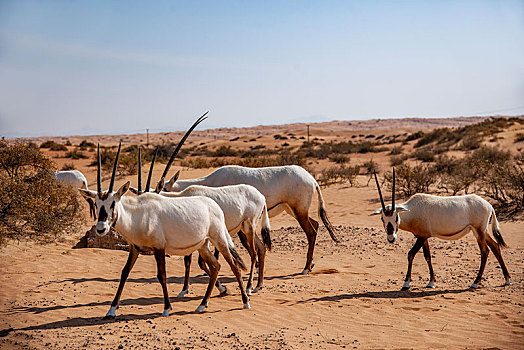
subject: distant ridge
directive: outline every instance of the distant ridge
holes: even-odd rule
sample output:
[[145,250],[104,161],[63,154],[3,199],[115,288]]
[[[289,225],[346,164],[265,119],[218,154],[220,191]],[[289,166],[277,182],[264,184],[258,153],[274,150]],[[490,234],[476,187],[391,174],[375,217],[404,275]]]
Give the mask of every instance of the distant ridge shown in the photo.
[[[240,136],[256,137],[263,136],[270,136],[278,133],[291,132],[303,135],[308,125],[311,131],[315,130],[317,135],[322,134],[355,132],[362,131],[387,131],[397,130],[407,132],[447,127],[459,127],[478,123],[493,117],[518,118],[524,118],[523,116],[497,116],[438,118],[394,118],[388,119],[384,118],[365,120],[338,120],[326,122],[296,123],[273,125],[261,125],[252,127],[234,128],[219,128],[199,130],[194,131],[191,136],[192,141],[215,139],[225,139]],[[125,142],[146,144],[146,133],[134,134],[110,135],[87,135],[53,136],[49,137],[43,136],[36,137],[18,138],[26,141],[40,143],[46,140],[52,140],[63,143],[68,141],[74,144],[79,144],[82,140],[86,140],[104,145],[117,143],[120,139]],[[149,140],[150,144],[165,142],[176,142],[186,131],[174,131],[172,132],[149,133]]]

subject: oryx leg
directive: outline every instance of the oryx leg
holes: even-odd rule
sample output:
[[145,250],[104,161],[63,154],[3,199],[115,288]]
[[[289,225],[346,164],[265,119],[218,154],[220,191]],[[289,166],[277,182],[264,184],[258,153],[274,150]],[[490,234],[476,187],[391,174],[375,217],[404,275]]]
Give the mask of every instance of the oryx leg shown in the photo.
[[424,242],[428,239],[426,238],[418,237],[417,240],[411,249],[408,254],[408,269],[407,271],[405,280],[403,285],[401,289],[403,291],[407,290],[410,288],[411,276],[412,264],[415,256],[420,249],[424,244]]
[[424,242],[423,247],[423,251],[426,262],[427,262],[430,274],[430,280],[426,288],[435,288],[434,284],[435,280],[435,278],[431,260],[431,256],[428,239],[427,241],[427,238]]
[[510,276],[506,266],[502,258],[501,251],[500,247],[499,246],[490,236],[486,235],[486,241],[488,245],[496,257],[500,265],[504,275],[505,281],[505,285],[511,285]]
[[[227,293],[227,288],[222,284],[218,278],[215,282],[215,285],[217,289],[218,289],[221,296],[226,295]],[[199,255],[198,263],[200,268],[209,276],[209,269],[204,259]],[[214,256],[217,261],[218,261],[219,255],[219,251],[215,248]]]
[[133,267],[138,257],[139,253],[136,247],[132,243],[129,247],[129,255],[126,263],[121,273],[121,276],[117,292],[114,298],[110,308],[106,315],[104,319],[117,317],[115,312],[118,307],[118,304],[126,281],[129,275],[129,273]]
[[473,228],[480,250],[481,254],[481,262],[478,274],[475,280],[470,288],[474,289],[478,288],[479,283],[480,284],[485,267],[489,253],[489,249],[486,242],[486,238],[487,234],[483,232]]
[[258,258],[258,281],[257,285],[253,291],[251,292],[255,293],[262,289],[263,287],[264,267],[266,248],[263,243],[258,237],[256,234],[254,237],[255,238],[255,242],[256,250]]
[[250,272],[246,289],[246,293],[250,296],[252,291],[253,277],[254,267],[257,259],[257,255],[255,249],[254,244],[255,226],[253,222],[245,222],[242,224],[246,239],[247,249],[251,259]]
[[214,285],[217,280],[219,269],[220,271],[220,264],[216,258],[213,255],[205,243],[198,251],[200,255],[209,269],[208,273],[210,280],[204,297],[201,303],[196,310],[196,312],[202,312],[208,305],[208,300],[212,291]]
[[[216,246],[220,252],[224,257],[226,261],[229,265],[237,280],[239,287],[241,291],[242,299],[244,305],[243,306],[244,309],[249,309],[251,308],[249,304],[249,298],[245,291],[243,284],[240,270],[235,263],[227,245],[225,241],[222,246]],[[221,244],[218,241],[217,244]]]
[[[297,213],[295,216],[301,227],[306,234],[308,242],[308,249],[306,263],[304,270],[302,272],[304,275],[310,273],[314,265],[313,260],[313,256],[316,239],[317,231],[310,220],[307,214],[301,214]],[[317,225],[318,228],[318,223],[313,220]]]
[[179,293],[177,297],[183,297],[188,293],[189,285],[190,269],[192,257],[192,253],[188,255],[184,256],[185,275],[184,276],[184,283],[182,291]]
[[164,309],[161,316],[165,317],[169,316],[169,313],[171,309],[171,306],[168,294],[167,283],[166,271],[165,256],[165,249],[155,249],[154,254],[157,265],[157,277],[162,287],[164,299]]

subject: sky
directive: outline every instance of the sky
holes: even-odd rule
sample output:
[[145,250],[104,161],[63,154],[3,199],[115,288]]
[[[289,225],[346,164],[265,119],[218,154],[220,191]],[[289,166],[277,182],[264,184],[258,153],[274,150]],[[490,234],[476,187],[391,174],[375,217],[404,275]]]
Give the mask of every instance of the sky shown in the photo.
[[410,117],[446,117],[501,114],[506,115],[524,114],[524,1],[241,1],[21,1],[0,0],[0,136],[21,136],[111,134],[185,130],[202,114],[209,110],[209,118],[199,128],[248,126],[294,122]]

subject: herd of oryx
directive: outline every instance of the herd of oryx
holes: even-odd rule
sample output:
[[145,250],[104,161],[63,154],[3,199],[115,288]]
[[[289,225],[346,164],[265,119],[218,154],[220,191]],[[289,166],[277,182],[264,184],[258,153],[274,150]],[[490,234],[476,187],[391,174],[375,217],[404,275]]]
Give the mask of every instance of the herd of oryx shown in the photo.
[[[121,144],[118,149],[108,190],[102,191],[100,151],[98,146],[97,191],[87,190],[87,182],[80,172],[71,172],[56,176],[78,188],[90,204],[92,214],[97,218],[96,228],[97,234],[106,234],[112,226],[126,239],[130,246],[128,259],[122,271],[118,289],[106,317],[114,317],[125,282],[140,252],[153,251],[157,265],[157,277],[162,287],[164,298],[163,316],[169,316],[171,306],[168,294],[165,263],[166,254],[184,256],[185,276],[183,288],[178,296],[183,296],[188,292],[191,255],[196,250],[199,254],[199,266],[209,275],[209,283],[203,299],[196,311],[201,312],[206,308],[214,284],[222,295],[228,292],[218,279],[220,267],[219,254],[223,256],[236,278],[240,289],[244,308],[250,308],[249,295],[263,288],[263,274],[266,249],[271,249],[269,218],[285,211],[296,219],[307,236],[308,250],[303,274],[308,274],[313,267],[313,254],[319,223],[310,216],[309,211],[314,191],[318,197],[318,214],[333,240],[337,241],[334,230],[327,216],[321,190],[314,177],[301,167],[295,165],[260,168],[249,168],[237,166],[223,166],[204,178],[178,181],[179,171],[169,181],[165,179],[172,163],[183,144],[194,128],[206,118],[204,113],[186,133],[175,149],[156,188],[152,189],[150,185],[156,154],[152,161],[146,185],[142,189],[140,150],[139,155],[138,188],[130,188],[130,181],[113,191]],[[416,242],[408,254],[408,269],[402,291],[410,288],[412,263],[415,255],[422,248],[429,268],[430,278],[427,287],[434,288],[435,278],[432,265],[428,238],[435,237],[446,240],[457,240],[472,231],[478,242],[481,253],[480,268],[471,288],[476,288],[480,284],[490,248],[495,255],[502,269],[506,285],[510,285],[510,276],[501,255],[501,247],[505,246],[493,206],[477,195],[443,197],[417,193],[404,203],[395,204],[395,173],[393,169],[392,204],[385,205],[376,173],[375,178],[381,205],[372,215],[380,215],[390,244],[396,242],[398,228],[415,234]],[[240,270],[246,270],[246,266],[236,250],[231,237],[236,233],[250,256],[250,274],[245,290]],[[253,272],[257,262],[259,270],[257,285],[253,289]],[[256,228],[260,220],[262,241],[257,237]],[[493,239],[487,232],[490,221]],[[136,196],[124,195],[130,189]],[[210,243],[215,247],[214,255],[210,249]]]

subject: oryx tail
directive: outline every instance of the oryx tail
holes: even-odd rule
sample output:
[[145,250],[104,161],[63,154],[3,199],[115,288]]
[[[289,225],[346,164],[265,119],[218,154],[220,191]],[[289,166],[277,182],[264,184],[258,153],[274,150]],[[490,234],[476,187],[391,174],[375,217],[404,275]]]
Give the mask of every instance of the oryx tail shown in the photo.
[[264,245],[271,251],[270,223],[267,211],[267,205],[264,205],[261,215],[261,233]]
[[333,241],[338,243],[339,241],[336,237],[334,232],[334,228],[330,222],[328,218],[322,194],[319,186],[317,183],[316,189],[318,196],[318,213],[321,219],[328,231]]
[[497,242],[498,242],[499,246],[503,247],[507,247],[507,246],[501,234],[500,229],[499,223],[496,216],[494,209],[492,209],[491,217],[492,221],[492,233]]

